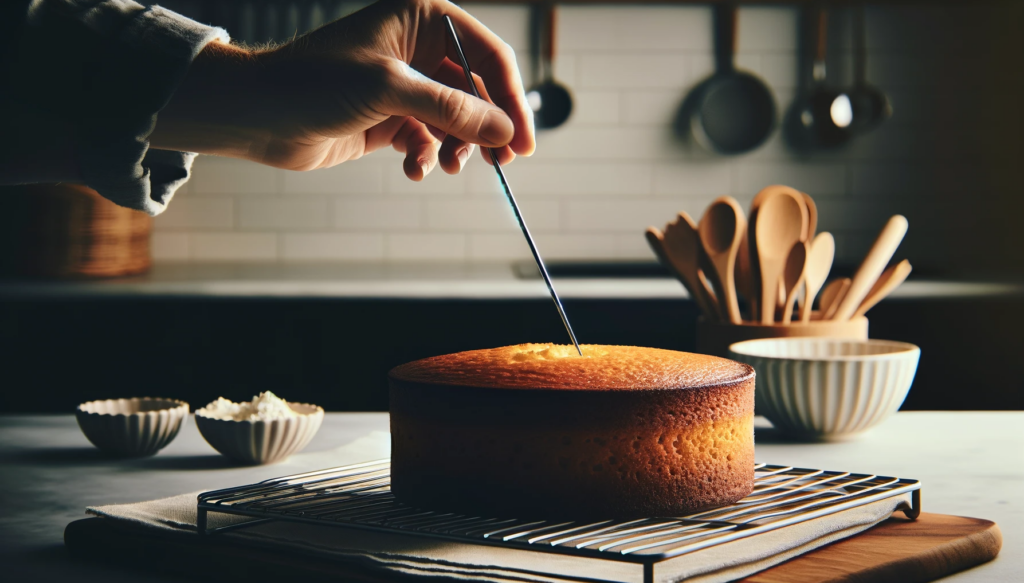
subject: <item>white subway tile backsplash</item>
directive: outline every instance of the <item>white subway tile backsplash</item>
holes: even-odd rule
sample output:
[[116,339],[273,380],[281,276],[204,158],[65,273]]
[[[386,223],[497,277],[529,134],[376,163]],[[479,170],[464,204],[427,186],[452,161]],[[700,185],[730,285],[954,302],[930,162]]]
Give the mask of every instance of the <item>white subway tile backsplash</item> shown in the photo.
[[545,259],[589,259],[612,258],[617,256],[617,244],[616,237],[611,234],[568,234],[538,233],[535,238],[536,245]]
[[[1013,131],[1017,69],[996,70],[981,58],[989,49],[993,27],[1013,28],[1005,6],[868,6],[868,80],[891,96],[895,115],[878,128],[833,151],[793,151],[777,129],[760,148],[746,154],[726,158],[704,150],[686,135],[685,125],[674,127],[683,101],[698,83],[715,73],[710,6],[596,4],[560,6],[554,74],[573,91],[576,111],[564,127],[539,133],[537,153],[504,168],[544,256],[554,259],[651,258],[641,231],[648,225],[662,226],[683,209],[697,220],[714,197],[730,193],[746,207],[755,193],[771,183],[788,184],[817,197],[821,227],[835,232],[843,261],[856,261],[889,215],[899,212],[937,234],[962,221],[957,203],[963,196],[986,197],[996,188],[992,174],[1018,161],[1011,153],[995,154],[990,137]],[[492,169],[477,153],[460,176],[447,176],[438,168],[420,184],[409,180],[401,169],[404,155],[389,148],[327,170],[291,172],[225,158],[199,156],[191,179],[155,223],[153,257],[169,261],[460,260],[502,261],[530,257]],[[739,9],[737,66],[761,75],[776,97],[780,127],[800,87],[800,7],[745,5]],[[526,86],[532,83],[529,18],[531,6],[477,2],[464,6],[515,49]],[[852,80],[850,8],[837,7],[830,13],[828,83],[843,87]],[[980,82],[1007,88],[979,102]],[[907,247],[912,259],[940,253],[919,245]]]
[[617,250],[617,257],[621,259],[632,260],[656,261],[658,259],[647,242],[645,235],[641,232],[637,233],[615,235],[615,239]]
[[269,261],[276,260],[278,256],[277,236],[272,233],[194,233],[190,235],[189,244],[190,257],[197,261]]
[[207,156],[198,156],[193,165],[190,194],[200,195],[215,194],[274,194],[278,192],[282,171],[249,161]]
[[645,200],[628,202],[606,201],[567,202],[568,226],[569,231],[581,231],[615,233],[622,232],[633,232],[641,236],[646,228],[650,226],[660,227],[675,218],[680,211],[685,211],[697,222],[702,215],[704,210],[716,197],[689,197],[655,201]]
[[527,243],[521,233],[474,233],[469,235],[469,260],[478,261],[529,259],[532,257]]
[[734,190],[733,185],[734,165],[724,162],[699,164],[671,163],[660,164],[655,168],[654,183],[654,193],[660,195],[689,195],[714,196],[732,194]]
[[[421,182],[414,182],[405,175],[401,162],[396,162],[384,168],[385,192],[389,194],[406,195],[459,195],[465,192],[465,178],[460,175],[447,175],[438,165]],[[467,165],[475,161],[468,159]],[[474,156],[478,157],[479,153],[475,151]]]
[[307,261],[340,260],[383,260],[385,256],[384,249],[384,238],[383,234],[367,233],[285,233],[283,237],[282,258],[286,261],[290,260]]
[[190,236],[186,233],[176,233],[156,232],[152,234],[151,243],[151,256],[154,261],[184,261],[189,259],[189,247],[188,242]]
[[798,30],[799,18],[799,9],[791,7],[756,7],[744,6],[737,11],[737,39],[738,51],[795,51],[798,47],[798,41],[800,34]]
[[[630,197],[651,194],[653,165],[648,163],[610,162],[596,164],[583,161],[543,162],[537,158],[510,166],[505,173],[516,195],[570,195],[574,196],[607,195],[621,195]],[[492,194],[499,197],[503,195],[492,171],[486,171],[473,177],[471,184],[473,192]]]
[[334,201],[334,227],[346,230],[406,230],[420,228],[423,223],[423,202],[415,198],[360,198],[340,197]]
[[482,23],[501,39],[517,51],[528,51],[530,47],[529,40],[529,5],[498,5],[474,3],[466,3],[459,5],[466,11]]
[[646,6],[641,10],[628,6],[567,6],[559,8],[558,42],[560,50],[573,52],[630,50],[661,51],[711,50],[711,12],[707,7],[691,6]]
[[753,163],[740,166],[738,173],[738,191],[742,193],[755,193],[767,185],[781,184],[793,187],[814,197],[826,195],[841,195],[848,192],[847,166],[843,164],[798,164],[777,162],[775,163]]
[[679,158],[680,146],[673,137],[669,127],[584,127],[565,127],[546,133],[538,138],[536,158],[546,160],[630,161]]
[[800,86],[798,54],[794,53],[766,54],[761,55],[759,68],[758,72],[764,81],[771,89],[776,90],[781,88],[792,89]]
[[154,219],[154,226],[155,230],[174,229],[231,229],[234,221],[234,199],[226,197],[218,198],[192,198],[173,199],[164,212]]
[[619,93],[611,91],[579,91],[574,93],[573,108],[569,123],[573,125],[616,125],[620,119],[621,106]]
[[385,255],[388,260],[463,260],[467,258],[467,246],[466,235],[453,233],[396,233],[386,235],[385,244]]
[[623,121],[630,126],[649,126],[668,127],[674,122],[682,106],[685,95],[683,91],[676,89],[665,90],[627,91],[623,93],[622,99]]
[[243,229],[280,229],[303,230],[321,230],[329,226],[330,217],[326,198],[319,197],[260,198],[247,197],[239,200],[239,226]]
[[614,54],[601,54],[583,55],[579,57],[579,73],[578,77],[580,89],[601,89],[618,88],[625,89],[648,88],[682,88],[691,81],[688,64],[688,56],[684,53],[676,54],[642,54],[636,55]]
[[[382,163],[380,153],[375,153],[365,158],[344,163],[335,167],[302,172],[280,171],[283,175],[283,190],[285,194],[372,194],[381,192],[383,180]],[[397,162],[400,168],[401,162]]]
[[[469,199],[431,200],[426,203],[427,227],[432,230],[441,231],[518,231],[519,227],[511,207],[504,198],[495,196],[488,199],[477,198]],[[559,206],[557,202],[550,202],[534,200],[520,204],[521,211],[531,230],[557,230],[559,226]]]

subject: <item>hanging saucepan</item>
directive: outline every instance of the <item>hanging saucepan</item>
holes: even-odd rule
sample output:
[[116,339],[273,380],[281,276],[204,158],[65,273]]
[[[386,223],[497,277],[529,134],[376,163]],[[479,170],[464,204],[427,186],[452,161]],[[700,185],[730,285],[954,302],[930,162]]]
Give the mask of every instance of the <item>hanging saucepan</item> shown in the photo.
[[842,91],[830,86],[826,82],[826,67],[828,12],[823,6],[811,8],[804,14],[805,27],[813,27],[813,35],[807,35],[813,38],[813,61],[811,69],[811,83],[795,102],[787,120],[787,131],[791,144],[801,149],[832,148],[846,143],[851,136],[850,126],[853,116],[851,103],[848,95]]
[[694,105],[690,115],[690,126],[692,134],[698,143],[710,151],[728,155],[739,154],[753,150],[765,141],[775,126],[776,112],[774,99],[768,87],[757,77],[747,72],[737,71],[734,65],[734,55],[736,40],[736,6],[732,3],[723,3],[715,7],[715,34],[716,73],[695,88]]
[[554,79],[553,68],[556,40],[555,36],[556,22],[555,7],[553,3],[534,4],[533,10],[534,34],[534,53],[539,56],[538,65],[535,69],[540,71],[539,79],[527,92],[527,100],[534,112],[535,128],[540,129],[551,129],[562,125],[571,115],[573,104],[571,94],[565,86]]

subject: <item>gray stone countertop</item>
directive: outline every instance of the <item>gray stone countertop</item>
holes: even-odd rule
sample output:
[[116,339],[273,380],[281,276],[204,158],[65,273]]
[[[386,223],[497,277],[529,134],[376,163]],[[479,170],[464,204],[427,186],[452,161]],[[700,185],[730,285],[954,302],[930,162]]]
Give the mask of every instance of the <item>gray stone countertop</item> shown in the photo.
[[[93,281],[0,280],[0,299],[61,299],[119,297],[243,298],[371,298],[394,299],[543,299],[549,297],[541,279],[517,278],[511,263],[463,263],[421,262],[417,263],[201,264],[159,263],[146,275]],[[686,299],[688,295],[679,282],[668,278],[555,278],[555,284],[561,296],[568,299]],[[912,280],[901,285],[890,297],[901,298],[1024,296],[1024,285],[1018,283]]]
[[[83,517],[86,506],[139,501],[183,493],[251,483],[268,478],[383,457],[382,439],[360,439],[374,432],[388,431],[387,413],[331,413],[307,449],[274,466],[234,467],[205,443],[191,418],[173,443],[153,457],[133,460],[116,460],[104,457],[85,440],[72,415],[0,415],[0,559],[6,581],[76,580],[139,581],[140,573],[75,562],[66,555],[62,541],[63,528],[70,522]],[[1024,566],[1024,412],[901,412],[861,438],[839,443],[799,444],[782,440],[764,419],[757,420],[757,457],[759,461],[921,479],[924,511],[985,518],[998,522],[1004,537],[1003,550],[997,560],[943,580],[955,582],[1018,582]],[[181,580],[151,572],[145,580]]]

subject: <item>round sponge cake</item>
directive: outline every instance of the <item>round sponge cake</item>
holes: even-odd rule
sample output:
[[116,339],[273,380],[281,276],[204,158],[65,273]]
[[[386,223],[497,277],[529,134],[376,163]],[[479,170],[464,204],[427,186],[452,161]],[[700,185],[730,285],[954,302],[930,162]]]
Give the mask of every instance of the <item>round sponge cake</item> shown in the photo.
[[754,407],[754,370],[746,365],[717,357],[641,347],[584,345],[582,358],[571,345],[528,344],[427,358],[397,367],[389,373],[392,446],[392,491],[401,502],[420,507],[487,516],[593,519],[675,516],[737,501],[752,491],[754,475],[753,411]]

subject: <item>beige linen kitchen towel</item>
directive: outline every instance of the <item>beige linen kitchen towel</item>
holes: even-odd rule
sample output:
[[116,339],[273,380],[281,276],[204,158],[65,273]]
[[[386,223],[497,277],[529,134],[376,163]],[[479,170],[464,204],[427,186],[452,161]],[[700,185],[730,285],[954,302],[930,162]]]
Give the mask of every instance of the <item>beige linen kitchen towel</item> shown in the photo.
[[[503,548],[339,527],[279,522],[268,522],[212,535],[239,545],[261,547],[344,562],[407,575],[493,583],[562,583],[583,581],[640,582],[644,579],[640,565],[604,560],[572,557],[517,548]],[[653,575],[656,582],[688,581],[710,583],[730,581],[752,574],[805,552],[862,531],[889,517],[899,504],[910,499],[902,495],[821,518],[691,553],[657,564]],[[88,512],[114,521],[128,528],[141,528],[152,534],[182,537],[196,537],[197,492],[152,501],[88,508]],[[308,460],[325,467],[387,456],[390,436],[385,432],[375,432],[336,450],[301,455],[317,458]],[[209,528],[245,523],[252,519],[210,512]]]

